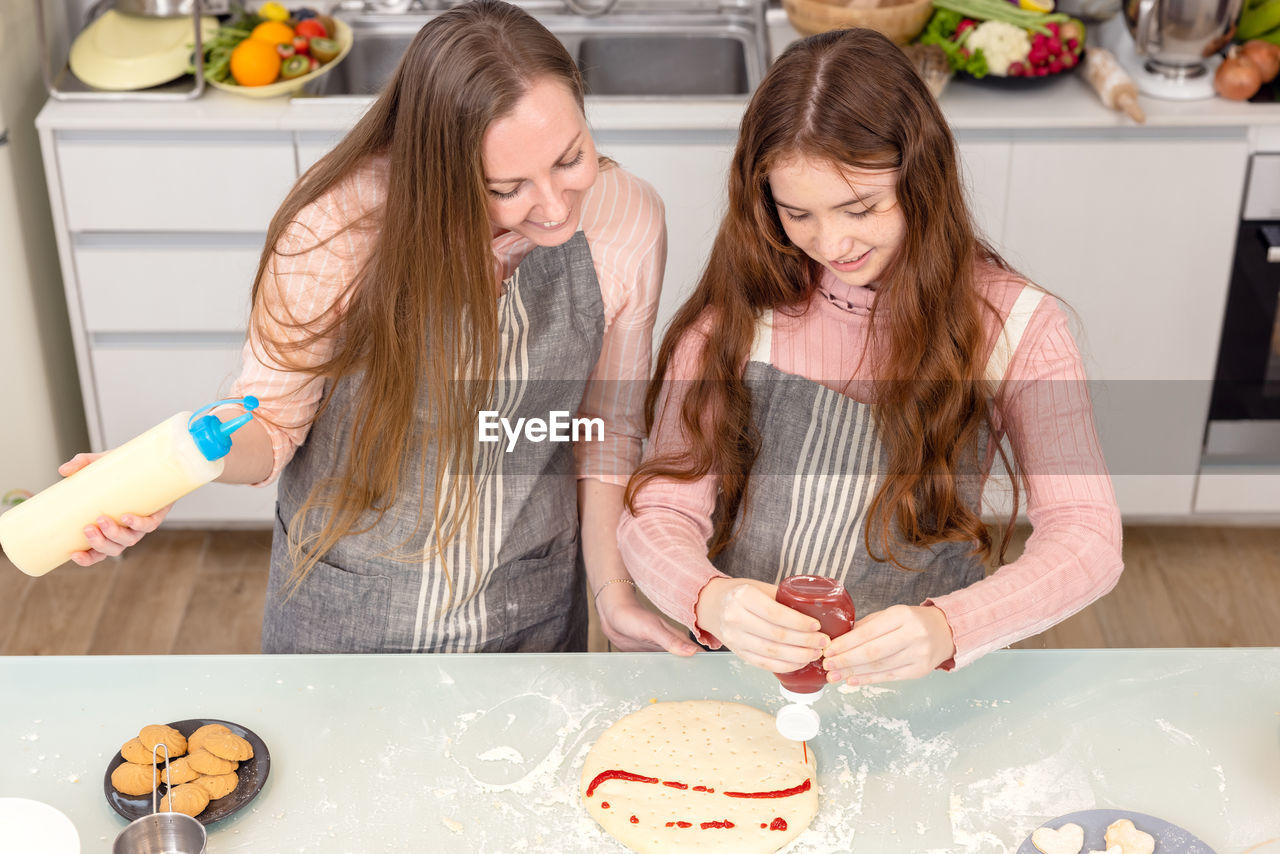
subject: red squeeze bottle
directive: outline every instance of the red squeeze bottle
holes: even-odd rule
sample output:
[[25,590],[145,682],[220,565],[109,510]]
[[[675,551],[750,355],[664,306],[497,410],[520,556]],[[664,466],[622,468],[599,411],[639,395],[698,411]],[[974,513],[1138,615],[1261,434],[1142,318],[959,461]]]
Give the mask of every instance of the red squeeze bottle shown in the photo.
[[[785,578],[778,587],[775,598],[780,603],[819,620],[821,631],[833,639],[851,630],[855,619],[855,608],[847,591],[837,579],[812,575],[800,575]],[[778,712],[777,721],[778,730],[789,739],[806,741],[817,734],[819,719],[811,705],[820,695],[826,684],[827,671],[823,669],[821,657],[797,670],[776,675],[782,685],[782,693],[790,703]]]

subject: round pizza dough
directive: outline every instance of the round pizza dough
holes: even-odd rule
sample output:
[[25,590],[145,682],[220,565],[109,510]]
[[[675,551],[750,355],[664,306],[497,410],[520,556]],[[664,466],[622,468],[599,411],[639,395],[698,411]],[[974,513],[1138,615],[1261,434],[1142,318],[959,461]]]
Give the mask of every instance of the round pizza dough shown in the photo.
[[579,791],[589,813],[608,833],[636,852],[690,851],[765,854],[779,850],[806,829],[816,815],[818,804],[816,761],[805,743],[788,740],[778,733],[773,716],[746,705],[717,701],[656,702],[619,720],[602,734],[586,756]]

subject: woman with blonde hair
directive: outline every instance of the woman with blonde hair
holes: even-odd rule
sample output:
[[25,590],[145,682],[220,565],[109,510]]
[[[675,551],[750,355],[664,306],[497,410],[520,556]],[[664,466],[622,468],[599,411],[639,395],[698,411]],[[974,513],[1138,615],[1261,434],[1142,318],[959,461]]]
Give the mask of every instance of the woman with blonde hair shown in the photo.
[[[666,248],[662,203],[651,187],[597,154],[585,119],[582,77],[562,44],[529,14],[500,0],[475,0],[436,17],[417,34],[386,87],[350,133],[299,180],[270,224],[255,283],[243,369],[232,393],[261,399],[254,420],[237,432],[221,481],[265,485],[279,477],[277,515],[262,644],[267,652],[551,651],[585,649],[589,584],[606,636],[621,649],[694,649],[639,602],[615,542],[623,488],[640,455],[643,397]],[[86,565],[133,544],[162,520],[167,513],[100,521],[76,561]],[[588,425],[574,443],[526,430],[512,440],[493,424],[553,423],[570,415]]]
[[[1081,361],[1058,302],[1016,274],[976,233],[961,186],[954,141],[942,113],[899,49],[871,30],[848,30],[811,37],[790,46],[771,68],[746,109],[729,175],[729,205],[701,279],[665,334],[646,408],[653,429],[644,461],[632,479],[619,536],[624,558],[645,594],[707,646],[727,646],[751,664],[788,673],[824,655],[828,681],[855,684],[914,677],[971,662],[988,651],[1041,631],[1109,591],[1121,571],[1119,514],[1096,436]],[[1021,556],[987,576],[984,565],[994,546],[982,518],[981,493],[997,453],[1025,484],[1032,534]],[[852,631],[834,640],[819,632],[816,620],[774,601],[775,584],[798,573],[839,578],[860,615]]]

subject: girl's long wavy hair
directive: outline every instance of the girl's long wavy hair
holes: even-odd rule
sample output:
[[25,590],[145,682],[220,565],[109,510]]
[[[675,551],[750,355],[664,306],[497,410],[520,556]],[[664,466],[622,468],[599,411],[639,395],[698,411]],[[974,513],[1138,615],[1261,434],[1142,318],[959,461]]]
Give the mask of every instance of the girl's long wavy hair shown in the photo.
[[[510,113],[536,80],[560,80],[583,108],[584,83],[564,45],[525,11],[499,0],[475,0],[435,17],[417,33],[383,91],[350,133],[298,180],[270,224],[253,291],[253,324],[267,358],[287,369],[317,374],[329,389],[341,378],[360,375],[340,439],[346,451],[332,475],[313,486],[290,526],[293,589],[343,536],[372,529],[401,492],[406,450],[436,448],[433,549],[443,558],[444,546],[473,525],[475,498],[467,475],[475,461],[474,418],[489,400],[498,359],[497,275],[482,158],[482,141],[489,124]],[[372,251],[339,300],[347,309],[300,319],[286,306],[277,306],[264,289],[277,248],[301,210],[344,181],[374,156],[386,156],[390,175],[383,207],[344,227],[372,232]],[[299,356],[332,339],[333,353],[319,365],[307,365]],[[292,341],[272,341],[267,320],[293,332]],[[426,385],[426,419],[417,412],[418,393]],[[420,525],[425,515],[425,482],[419,508]],[[333,402],[327,393],[315,418]]]
[[[905,238],[879,286],[870,317],[870,340],[884,339],[886,348],[873,364],[875,420],[887,453],[888,472],[871,503],[863,539],[870,554],[905,569],[900,546],[927,547],[942,541],[968,542],[987,560],[993,541],[978,512],[966,504],[959,487],[962,469],[977,457],[979,441],[992,419],[983,378],[987,345],[985,315],[993,310],[974,285],[981,266],[1011,268],[977,235],[963,196],[954,141],[936,102],[899,49],[875,31],[856,29],[819,34],[793,44],[771,67],[745,112],[729,175],[728,208],[694,293],[680,308],[664,336],[646,403],[646,421],[652,429],[664,377],[682,338],[706,331],[697,359],[696,379],[683,384],[679,420],[688,449],[648,459],[628,484],[627,503],[634,513],[636,493],[652,478],[692,481],[713,472],[720,474],[719,504],[710,549],[713,556],[728,546],[748,492],[749,477],[760,444],[751,417],[752,398],[741,376],[763,311],[803,311],[818,285],[823,268],[788,240],[769,189],[768,176],[772,169],[800,156],[854,169],[898,169],[896,196],[906,223]],[[1015,475],[1014,509],[1003,542],[1014,521],[1018,500]],[[1012,472],[1016,463],[998,451]]]

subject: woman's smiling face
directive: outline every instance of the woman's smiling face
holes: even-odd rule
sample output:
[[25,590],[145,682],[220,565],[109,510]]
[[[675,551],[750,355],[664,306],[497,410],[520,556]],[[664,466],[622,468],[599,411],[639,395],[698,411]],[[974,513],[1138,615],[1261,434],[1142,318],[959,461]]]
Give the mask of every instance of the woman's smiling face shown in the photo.
[[877,284],[896,256],[905,238],[906,222],[895,194],[898,171],[894,169],[865,169],[835,165],[826,160],[802,156],[784,159],[768,173],[768,182],[783,228],[792,243],[833,273],[838,280],[853,287]]
[[562,245],[578,230],[582,198],[597,178],[598,168],[594,144],[581,110],[571,92],[562,84],[548,77],[535,82],[517,103],[513,111],[493,122],[485,133],[482,146],[482,158],[488,196],[487,211],[496,232],[514,231],[540,246]]

